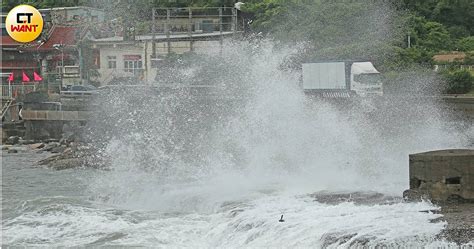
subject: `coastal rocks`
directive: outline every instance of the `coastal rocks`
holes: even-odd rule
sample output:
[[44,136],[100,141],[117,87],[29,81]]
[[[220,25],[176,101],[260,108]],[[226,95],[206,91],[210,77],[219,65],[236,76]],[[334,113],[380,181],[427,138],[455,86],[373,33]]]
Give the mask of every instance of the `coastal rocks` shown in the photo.
[[51,152],[54,153],[63,153],[65,151],[66,147],[65,145],[60,145],[62,146],[55,147],[51,149]]
[[8,153],[12,153],[27,152],[28,150],[28,148],[23,146],[9,145],[2,145],[2,151],[4,151]]
[[431,199],[430,194],[426,191],[420,190],[408,189],[403,192],[403,198],[408,201],[416,201],[429,200]]
[[[75,168],[104,168],[105,164],[101,157],[96,156],[96,152],[90,146],[82,143],[72,142],[68,144],[68,146],[57,143],[49,143],[55,146],[48,151],[56,154],[38,162],[39,165],[43,165],[49,168],[57,170],[61,170]],[[43,150],[47,148],[45,147]]]
[[443,239],[454,242],[460,245],[471,242],[474,237],[474,216],[471,211],[474,210],[474,203],[454,203],[448,204],[446,203],[441,205],[441,210],[438,212],[443,215],[440,220],[447,222],[447,225],[441,234],[437,235],[439,239]]
[[6,153],[22,153],[30,152],[43,153],[48,152],[54,154],[49,157],[36,163],[39,165],[43,165],[49,168],[57,170],[86,167],[95,168],[106,168],[103,157],[97,155],[97,151],[93,145],[83,142],[77,132],[78,128],[78,124],[71,124],[66,127],[66,132],[62,135],[61,139],[51,138],[49,135],[39,140],[28,140],[24,139],[20,136],[10,136],[2,146],[2,150]]
[[61,142],[59,141],[61,140],[57,139],[50,138],[43,141],[46,143],[56,143]]
[[25,140],[20,138],[18,142],[19,145],[26,145],[35,143],[35,141],[33,140]]
[[8,153],[14,153],[23,152],[27,152],[28,150],[28,148],[27,147],[19,146],[12,146],[8,148]]
[[20,139],[20,137],[18,136],[11,136],[6,140],[6,144],[12,145],[17,144],[18,144],[18,143]]
[[48,151],[52,152],[53,149],[57,147],[61,146],[59,142],[50,142],[52,143],[48,143],[42,150],[43,151]]
[[29,148],[34,150],[36,149],[40,149],[45,147],[45,144],[43,143],[36,143],[32,144],[29,144],[28,146]]
[[43,161],[42,165],[46,165],[50,168],[57,170],[62,170],[74,168],[81,167],[85,166],[85,162],[80,158],[62,158],[60,154],[58,157],[53,158],[46,163],[44,162]]

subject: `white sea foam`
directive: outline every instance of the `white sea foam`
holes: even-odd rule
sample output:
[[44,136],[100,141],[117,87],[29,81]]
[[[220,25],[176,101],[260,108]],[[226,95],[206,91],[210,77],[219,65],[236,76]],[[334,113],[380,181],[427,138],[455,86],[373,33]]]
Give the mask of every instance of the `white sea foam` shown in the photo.
[[[349,201],[333,205],[316,202],[311,197],[289,195],[281,193],[275,193],[267,196],[244,202],[227,203],[212,212],[171,213],[119,210],[104,206],[98,207],[89,207],[65,204],[57,205],[53,204],[31,212],[26,212],[4,224],[4,243],[12,245],[39,246],[119,246],[172,247],[198,247],[202,248],[217,247],[319,247],[323,246],[344,248],[359,245],[373,246],[377,245],[402,246],[441,245],[446,246],[450,243],[436,241],[435,237],[445,226],[444,222],[433,223],[429,222],[441,215],[423,211],[438,209],[428,203],[400,203],[365,205],[357,205]],[[282,213],[286,222],[277,222]]]

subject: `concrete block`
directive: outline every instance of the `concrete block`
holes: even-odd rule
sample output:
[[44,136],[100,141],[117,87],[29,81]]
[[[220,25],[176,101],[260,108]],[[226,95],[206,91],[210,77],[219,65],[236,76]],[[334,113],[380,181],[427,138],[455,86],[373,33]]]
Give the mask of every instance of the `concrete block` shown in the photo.
[[[423,193],[429,196],[433,201],[446,201],[453,198],[458,199],[470,200],[474,201],[474,150],[464,149],[455,149],[451,150],[447,150],[433,151],[409,155],[410,164],[409,168],[410,182],[410,191],[415,192]],[[409,191],[405,195],[410,196]]]

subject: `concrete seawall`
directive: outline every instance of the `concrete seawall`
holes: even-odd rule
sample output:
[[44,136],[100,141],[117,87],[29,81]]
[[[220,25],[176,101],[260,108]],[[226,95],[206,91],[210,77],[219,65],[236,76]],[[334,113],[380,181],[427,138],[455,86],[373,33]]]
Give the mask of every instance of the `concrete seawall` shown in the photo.
[[453,110],[458,111],[463,113],[467,116],[471,118],[474,118],[474,96],[456,95],[451,95],[449,96],[443,96],[443,100],[449,105],[452,106]]
[[90,111],[46,111],[26,110],[22,112],[24,122],[25,132],[25,139],[34,140],[41,140],[47,138],[61,139],[64,131],[64,125],[70,123],[76,123],[83,124],[89,119],[90,115]]

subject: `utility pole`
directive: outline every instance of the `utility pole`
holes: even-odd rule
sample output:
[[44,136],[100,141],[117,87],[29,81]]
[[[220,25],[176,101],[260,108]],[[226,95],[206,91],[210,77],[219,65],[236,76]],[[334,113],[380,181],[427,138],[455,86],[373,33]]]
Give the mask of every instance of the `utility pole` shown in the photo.
[[64,48],[62,45],[61,50],[62,57],[61,55],[62,64],[61,77],[61,87],[63,87],[64,81]]
[[167,47],[168,55],[171,53],[171,49],[170,32],[170,24],[171,10],[169,9],[165,10],[167,11],[166,28]]
[[84,63],[82,47],[82,42],[80,42],[79,45],[78,49],[79,61],[79,78],[82,86],[83,84],[84,86],[83,71]]
[[61,79],[61,88],[63,87],[64,81],[64,50],[65,44],[53,44],[53,48],[54,48],[61,51],[61,71],[60,75]]
[[222,55],[223,45],[223,25],[222,21],[223,9],[222,7],[219,7],[218,12],[219,10],[219,25],[220,41],[220,52]]
[[152,58],[156,58],[156,41],[155,43],[156,37],[156,12],[155,14],[156,10],[155,8],[152,8],[152,41]]
[[190,40],[189,43],[190,47],[190,51],[193,51],[193,47],[192,30],[193,23],[192,20],[192,9],[190,6],[188,9],[189,13],[188,14],[189,21],[188,30],[188,35]]

